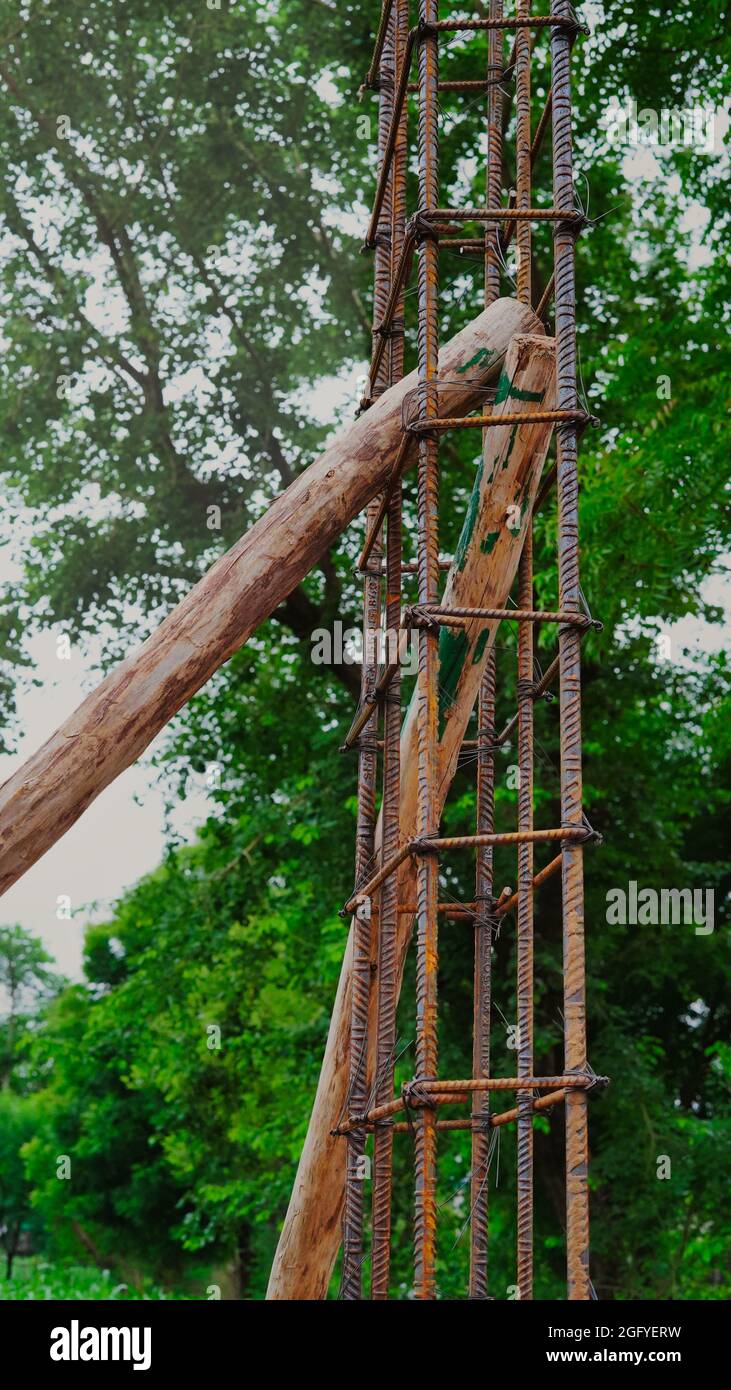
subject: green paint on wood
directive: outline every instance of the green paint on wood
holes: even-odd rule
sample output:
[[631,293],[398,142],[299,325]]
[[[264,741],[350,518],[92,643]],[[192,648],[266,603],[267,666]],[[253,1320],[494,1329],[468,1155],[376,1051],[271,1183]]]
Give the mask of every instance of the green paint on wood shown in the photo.
[[478,515],[481,489],[484,466],[484,459],[481,459],[478,466],[474,483],[458,544],[455,551],[454,562],[460,572],[464,569],[468,549],[471,541]]
[[454,700],[459,679],[466,660],[469,644],[464,630],[442,627],[439,636],[439,698],[438,725],[439,739],[443,737],[447,716]]
[[483,554],[491,554],[500,535],[499,531],[490,531],[480,543],[480,549]]
[[504,370],[500,377],[494,404],[498,404],[508,399],[520,401],[531,401],[540,402],[544,399],[545,391],[534,392],[514,387]]
[[503,470],[507,468],[509,464],[516,439],[519,426],[515,425],[511,429],[507,449],[502,464],[502,468]]
[[483,656],[490,633],[490,628],[488,624],[480,633],[477,640],[472,658],[472,664],[478,664]]
[[484,347],[479,349],[470,360],[461,367],[457,369],[457,374],[464,374],[470,367],[475,366],[482,362],[487,363],[495,354],[495,350]]

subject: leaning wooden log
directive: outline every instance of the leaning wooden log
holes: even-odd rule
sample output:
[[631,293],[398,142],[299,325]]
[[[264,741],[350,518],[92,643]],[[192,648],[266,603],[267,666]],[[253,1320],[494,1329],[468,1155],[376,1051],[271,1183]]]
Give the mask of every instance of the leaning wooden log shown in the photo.
[[[340,1243],[345,1174],[345,1140],[333,1136],[344,1109],[348,1082],[350,999],[353,931],[351,926],[310,1123],[269,1282],[269,1299],[324,1299]],[[501,608],[507,603],[552,431],[550,422],[535,425],[493,426],[485,431],[482,459],[442,601],[446,607]],[[463,628],[443,627],[440,634],[439,806],[443,807],[487,659],[500,623],[472,620]],[[497,394],[495,414],[554,409],[554,340],[538,336],[523,336],[511,343]],[[418,756],[416,694],[406,715],[401,738],[400,843],[404,844],[416,834]],[[406,858],[398,870],[398,906],[416,902],[416,870],[413,858]],[[374,1069],[377,948],[373,942],[369,1028],[370,1077]],[[413,921],[403,910],[398,917],[398,978],[399,986]],[[380,852],[380,822],[376,832],[376,853]]]
[[[417,383],[415,372],[383,394],[367,412],[341,432],[324,453],[279,496],[260,520],[206,574],[142,646],[112,672],[65,723],[0,789],[0,893],[4,892],[68,830],[99,793],[139,757],[155,735],[298,585],[348,524],[387,483]],[[536,331],[538,321],[528,306],[503,298],[484,311],[441,350],[439,376],[449,380],[449,407],[457,414],[477,407],[486,385],[496,379],[513,334]]]

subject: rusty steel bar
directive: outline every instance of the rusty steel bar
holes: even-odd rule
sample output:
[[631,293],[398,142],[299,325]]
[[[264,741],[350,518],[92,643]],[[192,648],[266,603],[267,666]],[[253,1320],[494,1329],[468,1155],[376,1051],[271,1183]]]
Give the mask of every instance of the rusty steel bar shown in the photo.
[[[342,752],[354,746],[358,741],[361,733],[371,721],[375,711],[387,696],[389,690],[399,678],[400,672],[399,661],[389,662],[384,671],[378,679],[371,692],[364,700],[341,747]],[[376,571],[374,576],[369,569],[368,578],[379,578],[380,570]],[[364,660],[366,655],[364,650]]]
[[[364,576],[363,658],[361,680],[361,703],[366,706],[363,727],[371,735],[360,742],[358,762],[358,800],[356,846],[356,885],[367,877],[374,854],[378,761],[377,738],[378,712],[374,694],[377,688],[378,670],[374,636],[380,624],[381,588],[380,573]],[[353,962],[351,1004],[349,1106],[356,1111],[362,1110],[367,1102],[368,1072],[368,1024],[371,981],[371,913],[357,908],[353,921]],[[341,1297],[348,1302],[362,1298],[364,1186],[366,1134],[357,1128],[350,1133],[347,1144]],[[392,180],[388,181],[384,195],[374,269],[373,322],[380,323],[389,291],[391,268],[390,248]],[[379,92],[379,156],[382,169],[385,164],[385,153],[393,102],[393,80],[384,75]],[[381,367],[372,385],[373,395],[380,395],[389,384],[387,371]],[[393,52],[393,22],[385,13],[383,44]],[[381,552],[378,538],[373,548],[380,570]],[[373,522],[377,501],[369,505],[368,516]]]
[[[479,903],[463,904],[457,905],[453,903],[445,902],[438,904],[438,911],[447,918],[474,918],[479,912]],[[563,857],[559,854],[552,859],[546,866],[535,875],[532,881],[534,889],[540,886],[560,870]],[[499,900],[495,907],[494,912],[496,917],[502,916],[511,911],[517,906],[518,900],[517,892],[510,894],[508,889],[508,896]],[[408,905],[404,904],[399,907],[399,913],[414,914],[417,910],[415,904]]]
[[[495,23],[488,35],[488,54],[487,77],[490,84],[487,103],[486,156],[486,206],[499,206],[503,187],[503,131],[500,80],[503,74],[504,31],[496,27],[503,14],[503,0],[490,0],[489,17]],[[498,222],[486,223],[484,231],[485,270],[484,293],[485,308],[499,298],[501,279],[500,228]]]
[[411,842],[411,851],[436,854],[440,851],[473,846],[548,842],[566,839],[570,841],[583,840],[587,838],[587,829],[583,825],[548,829],[446,837],[431,837]]
[[364,83],[365,89],[376,89],[378,84],[381,59],[388,31],[392,21],[391,16],[394,0],[383,0],[374,49],[369,68]]
[[408,75],[414,51],[419,35],[419,29],[411,29],[408,34],[392,107],[391,121],[385,143],[383,163],[380,168],[371,216],[364,243],[364,249],[369,249],[375,246],[382,205],[385,197],[394,151],[405,106],[407,93]]
[[[482,1079],[478,1078],[450,1080],[417,1078],[415,1083],[421,1091],[443,1095],[458,1093],[468,1093],[478,1090],[506,1090],[570,1088],[581,1088],[585,1090],[604,1083],[607,1079],[593,1074],[580,1075],[573,1073],[549,1077],[519,1076]],[[418,1102],[409,1100],[410,1105]]]
[[413,854],[434,856],[440,850],[447,849],[521,843],[528,840],[533,843],[561,840],[581,841],[588,838],[588,831],[582,825],[541,830],[506,832],[453,837],[417,837],[401,847],[365,885],[354,893],[339,911],[340,918],[347,918],[364,898],[370,897],[406,858]]
[[[567,1073],[586,1070],[583,850],[577,842],[565,842],[562,853],[564,1005],[564,1059]],[[588,1140],[586,1095],[574,1091],[566,1097],[567,1290],[570,1301],[590,1299],[589,1255]],[[562,824],[577,828],[582,819],[581,700],[580,640],[576,629],[568,625],[560,631],[560,728]],[[555,321],[557,364],[557,404],[570,412],[577,407],[576,364],[575,230],[566,220],[558,222],[554,233]],[[575,425],[564,424],[557,429],[557,449],[559,601],[562,607],[579,611],[581,601],[579,581],[577,435]],[[574,203],[570,74],[570,43],[567,31],[555,29],[551,37],[553,104],[553,195],[555,205],[568,214]],[[567,18],[571,15],[570,0],[556,0],[556,12]]]
[[[550,664],[539,680],[534,685],[531,698],[535,702],[548,688],[559,671],[559,657],[557,656]],[[509,740],[518,723],[518,716],[517,711],[507,723],[495,739],[496,744],[501,744]]]
[[[533,847],[529,840],[518,844],[517,973],[517,1030],[519,1075],[527,1076],[533,1073]],[[533,828],[533,628],[531,622],[519,622],[518,634],[518,828],[529,833]],[[519,1100],[519,1116],[517,1126],[517,1283],[521,1300],[533,1297],[533,1133],[532,1112],[529,1099],[524,1093]],[[533,560],[532,523],[528,524],[520,562],[518,578],[518,603],[521,609],[530,609],[533,596]],[[524,291],[531,292],[527,283]]]
[[366,884],[355,892],[339,912],[340,918],[346,918],[352,914],[363,898],[372,896],[375,892],[394,870],[413,852],[410,841],[399,849]]
[[425,618],[435,618],[440,622],[451,617],[462,619],[491,619],[539,622],[552,622],[585,628],[595,626],[596,621],[582,611],[568,610],[537,610],[458,607],[443,608],[436,604],[427,605],[420,603],[410,610],[412,624],[417,625],[419,620]]
[[557,206],[546,208],[531,207],[526,209],[486,206],[461,209],[437,208],[424,215],[430,223],[468,222],[475,221],[489,221],[495,219],[510,221],[554,221],[582,225],[585,220],[584,214],[578,209],[572,207],[564,210]]
[[[523,1077],[533,1072],[533,846],[529,840],[518,844],[517,981],[517,1016],[518,1072]],[[531,1299],[533,1290],[533,1135],[532,1104],[527,1091],[519,1095],[517,1133],[517,1281],[520,1299]],[[529,620],[518,622],[518,830],[533,830],[533,626]],[[525,211],[531,205],[531,41],[525,28],[516,34],[516,210]],[[532,229],[529,220],[508,223],[507,232],[516,229],[517,279],[517,299],[532,303]],[[518,574],[518,608],[525,611],[533,607],[532,524],[530,520],[526,533]],[[531,0],[517,0],[517,15],[527,18]],[[504,248],[511,238],[505,235]]]
[[[488,80],[484,79],[476,80],[455,80],[439,81],[438,88],[439,93],[450,91],[458,92],[481,91],[486,90],[488,86]],[[418,92],[418,84],[414,83],[410,83],[408,89],[409,94]]]
[[[556,874],[561,869],[562,857],[559,853],[548,864],[533,877],[532,886],[534,890]],[[501,916],[513,910],[518,904],[518,894],[516,891],[496,908],[496,915]]]
[[419,421],[411,422],[408,427],[409,432],[418,435],[426,430],[443,432],[448,430],[474,428],[484,428],[497,425],[511,427],[522,424],[532,424],[556,422],[589,422],[592,418],[585,411],[579,409],[572,411],[559,410],[505,413],[494,413],[463,417],[441,417],[427,423]]
[[[398,982],[397,934],[398,922],[398,883],[395,874],[385,879],[380,896],[377,978],[376,1065],[375,1104],[384,1103],[393,1092]],[[407,121],[405,104],[395,143],[392,172],[391,225],[391,290],[388,306],[400,321],[400,331],[389,339],[389,384],[402,379],[404,366],[404,277],[399,269],[404,259],[406,213]],[[379,1301],[388,1298],[390,1263],[393,1130],[390,1124],[374,1126],[371,1270],[371,1299]],[[400,834],[400,736],[401,714],[400,673],[397,669],[384,696],[384,746],[381,862],[387,861],[398,849]],[[402,523],[402,488],[399,480],[388,499],[385,625],[388,634],[401,631]],[[393,35],[393,74],[396,81],[404,61],[408,27],[408,0],[395,0]]]
[[[417,865],[417,944],[416,989],[417,1011],[416,1064],[418,1070],[433,1075],[437,1068],[437,939],[438,863],[433,854],[421,855]],[[418,715],[418,828],[420,836],[432,836],[438,828],[436,793],[438,770],[438,638],[433,630],[423,629],[419,632]],[[424,217],[437,206],[439,191],[438,158],[438,46],[433,28],[438,18],[438,0],[419,0],[419,20],[424,33],[419,48],[419,211]],[[415,1141],[415,1210],[414,1233],[415,1294],[424,1301],[435,1297],[436,1180],[436,1136],[434,1108],[427,1107],[420,1112]],[[421,415],[425,420],[438,417],[438,316],[439,260],[436,239],[426,236],[419,251],[418,346]],[[419,508],[419,600],[425,604],[438,600],[438,447],[434,436],[419,440],[418,504]]]
[[[532,1100],[531,1107],[533,1113],[551,1109],[556,1105],[564,1101],[566,1093],[564,1088]],[[515,1121],[519,1114],[519,1108],[515,1107],[508,1110],[489,1115],[485,1123],[490,1129],[499,1127]],[[474,1130],[474,1119],[455,1119],[437,1121],[436,1129],[449,1131],[464,1130]],[[407,1132],[412,1128],[407,1122],[396,1122],[391,1126],[394,1133]]]
[[566,17],[558,11],[545,16],[517,17],[502,17],[497,21],[490,18],[476,19],[472,20],[459,18],[437,22],[433,27],[438,32],[467,32],[497,29],[502,31],[549,28],[565,32],[587,32],[586,27],[574,19]]
[[400,485],[403,473],[408,461],[409,436],[404,433],[400,442],[394,462],[389,481],[380,499],[376,504],[377,508],[372,521],[368,524],[365,542],[357,563],[356,568],[361,571],[365,570],[376,540],[387,513],[388,506],[395,488]]
[[[396,262],[391,274],[391,285],[381,321],[374,327],[375,343],[369,375],[370,384],[376,378],[386,348],[394,338],[403,338],[403,302],[405,286],[410,278],[416,244],[416,235],[414,230],[407,232],[403,231],[399,238]],[[405,181],[405,172],[403,164],[403,149],[398,146],[404,144],[405,136],[400,140],[399,132],[405,124],[406,114],[404,109],[396,133],[396,143],[394,149],[393,171],[396,178]],[[400,303],[401,324],[394,327],[394,317]],[[405,201],[403,201],[401,216],[405,214]],[[373,388],[369,385],[369,396]]]
[[[490,909],[492,902],[493,846],[485,845],[478,848],[476,858],[476,914],[474,922],[473,1051],[472,1069],[474,1078],[487,1078],[490,1074],[491,994],[493,925]],[[489,1115],[489,1093],[476,1092],[472,1108],[473,1129],[471,1151],[470,1299],[486,1299],[488,1287],[488,1170],[489,1140],[485,1123]],[[481,682],[478,700],[478,736],[484,741],[478,754],[477,775],[477,834],[494,833],[494,751],[496,670],[494,649],[489,655]]]
[[[516,36],[516,209],[524,212],[530,208],[531,200],[531,45],[529,31],[525,28],[519,30]],[[518,221],[517,226],[517,299],[531,305],[531,225],[529,221]],[[517,13],[519,18],[529,20],[530,0],[517,0]]]
[[[493,845],[479,845],[476,852],[476,883],[475,956],[473,1044],[473,1077],[490,1078],[493,925],[491,915],[493,883]],[[489,1139],[485,1126],[490,1117],[490,1092],[476,1092],[473,1097],[471,1125],[471,1231],[469,1291],[471,1299],[482,1300],[488,1298],[489,1200],[488,1173]],[[503,188],[503,112],[500,82],[504,74],[504,30],[497,27],[503,16],[503,0],[490,0],[487,63],[488,93],[486,107],[486,173],[485,188],[486,206],[500,206]],[[494,834],[495,721],[496,656],[492,650],[483,676],[478,699],[478,737],[487,745],[479,751],[477,762],[477,835]],[[484,306],[488,307],[500,296],[502,263],[499,220],[484,224]],[[483,430],[482,443],[484,452],[487,436]]]

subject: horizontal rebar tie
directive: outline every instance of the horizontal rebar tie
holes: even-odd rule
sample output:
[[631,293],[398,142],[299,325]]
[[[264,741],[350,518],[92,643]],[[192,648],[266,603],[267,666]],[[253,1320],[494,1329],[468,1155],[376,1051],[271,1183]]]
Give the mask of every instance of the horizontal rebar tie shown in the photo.
[[513,426],[527,424],[558,423],[574,423],[584,425],[599,425],[598,418],[582,410],[551,410],[547,411],[492,413],[477,416],[424,418],[413,421],[405,427],[410,434],[418,434],[459,429],[478,428],[482,429],[492,426]]
[[[592,1073],[544,1077],[502,1077],[458,1080],[417,1080],[404,1084],[401,1095],[360,1115],[353,1115],[331,1132],[335,1136],[344,1135],[354,1130],[367,1128],[404,1110],[435,1107],[444,1104],[466,1103],[474,1092],[541,1090],[551,1093],[550,1104],[557,1103],[563,1092],[571,1090],[592,1090],[609,1084],[609,1078]],[[518,1115],[517,1110],[503,1113],[506,1118],[485,1116],[484,1123],[504,1123]]]
[[495,833],[444,838],[434,837],[411,840],[386,862],[378,873],[353,895],[339,911],[339,916],[344,919],[352,915],[358,905],[373,894],[390,875],[412,854],[437,853],[443,850],[458,848],[528,843],[538,843],[546,841],[566,841],[583,842],[593,838],[595,833],[583,825],[538,830]]
[[405,620],[411,627],[430,626],[435,622],[448,626],[450,619],[465,619],[506,620],[540,622],[553,622],[577,627],[581,629],[593,628],[601,632],[603,624],[583,612],[560,610],[553,611],[494,608],[442,607],[435,605],[413,605],[405,610]]

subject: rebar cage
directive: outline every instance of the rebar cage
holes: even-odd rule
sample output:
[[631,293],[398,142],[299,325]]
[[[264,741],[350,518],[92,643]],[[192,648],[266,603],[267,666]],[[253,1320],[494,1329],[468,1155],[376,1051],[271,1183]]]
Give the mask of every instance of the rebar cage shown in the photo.
[[[598,1080],[586,1060],[583,847],[592,834],[582,808],[580,644],[591,620],[579,585],[577,437],[589,417],[579,408],[576,379],[575,243],[587,221],[573,194],[570,54],[581,27],[568,0],[554,0],[550,14],[534,15],[529,0],[517,0],[513,15],[505,15],[502,0],[489,0],[486,17],[439,19],[438,0],[418,0],[418,21],[412,28],[409,0],[385,0],[365,89],[377,92],[379,171],[365,247],[374,252],[373,351],[364,409],[404,375],[404,296],[415,258],[418,262],[418,396],[405,427],[387,488],[367,509],[365,543],[358,564],[364,576],[364,649],[360,706],[345,745],[358,749],[358,810],[354,893],[342,912],[354,920],[348,1109],[340,1130],[347,1144],[341,1297],[359,1300],[364,1287],[364,1159],[368,1134],[373,1133],[370,1297],[384,1300],[389,1291],[394,1133],[409,1131],[415,1151],[414,1267],[417,1298],[436,1298],[435,1260],[437,1136],[441,1129],[471,1130],[469,1298],[488,1298],[488,1166],[493,1130],[514,1120],[517,1127],[517,1297],[533,1297],[533,1126],[536,1113],[562,1103],[565,1111],[567,1297],[590,1298],[587,1095]],[[518,570],[517,608],[470,610],[441,606],[438,501],[440,436],[447,428],[487,428],[490,413],[455,420],[439,410],[445,398],[438,375],[439,253],[446,247],[484,254],[484,307],[500,297],[507,247],[514,236],[517,254],[516,297],[533,306],[532,227],[547,220],[553,229],[553,275],[534,308],[540,319],[554,300],[556,409],[538,416],[528,409],[502,419],[514,425],[543,417],[556,429],[556,464],[541,487],[535,507],[556,484],[559,594],[556,612],[534,609],[532,517],[527,527]],[[466,618],[517,622],[517,712],[502,730],[495,729],[496,666],[494,645],[481,678],[474,745],[477,783],[475,835],[441,838],[436,791],[438,734],[439,630]],[[439,916],[466,916],[474,925],[474,1007],[472,1076],[456,1080],[439,1079],[437,1048],[437,949]],[[536,887],[561,872],[564,1066],[562,1076],[534,1076],[533,1015],[533,897]],[[483,207],[449,208],[439,206],[439,92],[486,97],[486,198]],[[404,842],[400,821],[401,680],[396,655],[381,670],[371,637],[381,623],[389,633],[409,626],[418,632],[418,834]],[[515,912],[517,927],[517,1076],[494,1077],[490,1059],[493,935],[508,912]],[[533,803],[534,703],[559,678],[561,826],[535,829]],[[397,1003],[402,963],[398,942],[399,913],[415,918],[417,1019],[414,1078],[394,1096]],[[494,833],[495,752],[517,730],[519,776],[516,832]],[[486,32],[487,66],[475,80],[439,81],[439,49],[444,37],[472,31]],[[476,850],[475,902],[460,910],[439,901],[439,857],[466,845]],[[407,444],[418,435],[417,566],[403,563],[402,478]],[[547,99],[536,128],[531,130],[531,75],[540,53],[534,39],[549,30],[550,76]],[[418,209],[407,220],[408,93],[418,93]],[[532,207],[532,168],[551,128],[553,190],[551,206]],[[494,897],[493,848],[507,842],[517,847],[517,891]],[[558,653],[538,682],[534,678],[534,623],[557,624]],[[505,107],[515,83],[515,181],[506,197],[503,178]],[[400,903],[396,871],[408,855],[416,861],[416,903]],[[404,611],[401,575],[417,568],[418,604]],[[534,844],[557,841],[559,853],[534,873]],[[440,1106],[458,1101],[471,1107],[468,1118],[439,1120]],[[516,1107],[491,1113],[491,1092],[515,1091]],[[382,750],[381,843],[373,854]],[[376,995],[376,1037],[368,1039],[371,991]],[[410,81],[415,56],[419,80]]]

